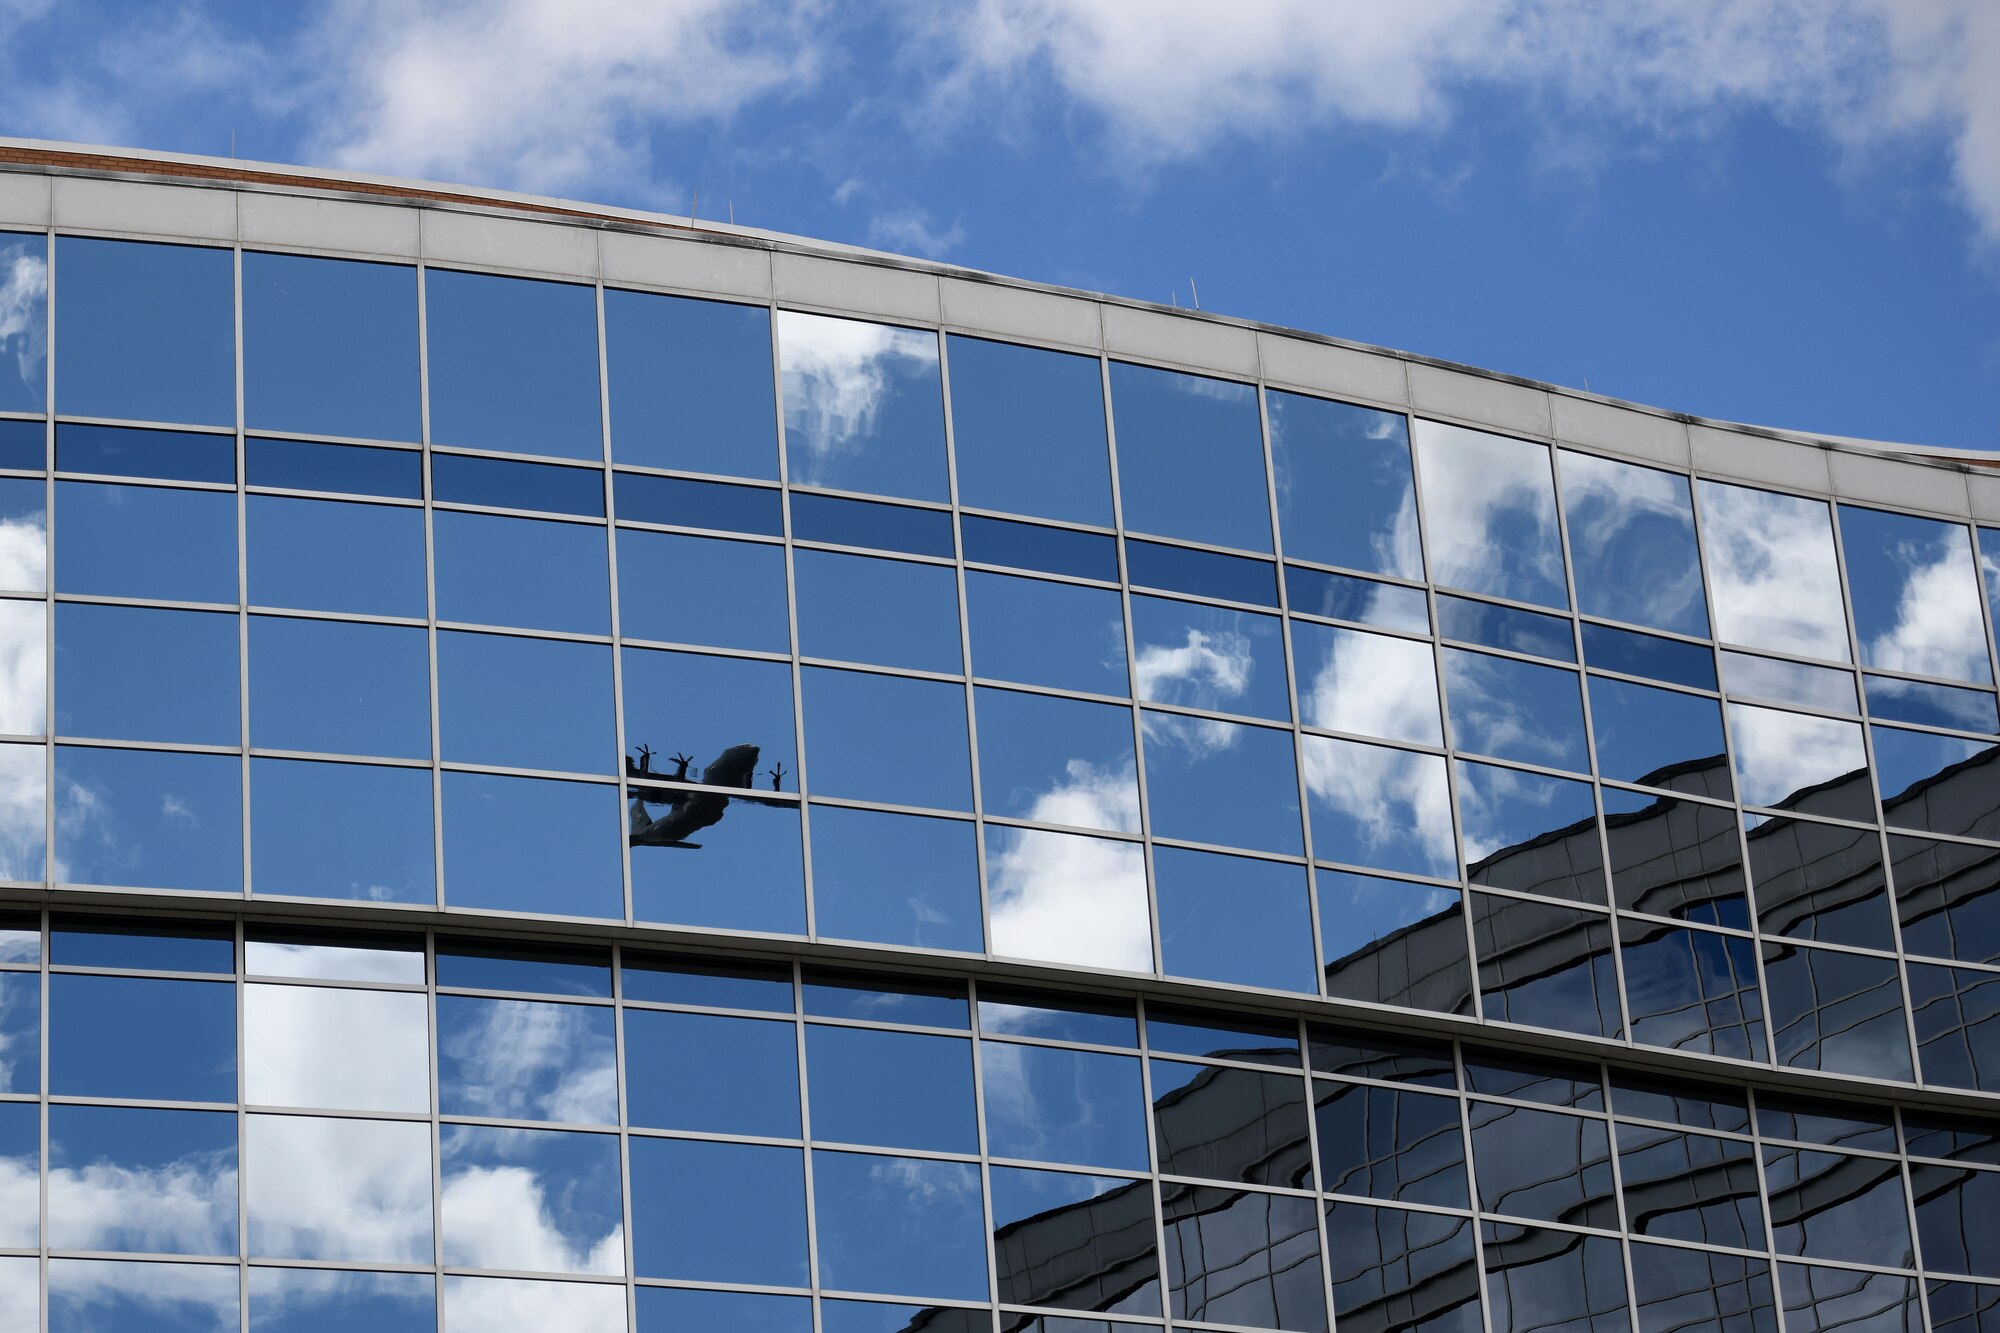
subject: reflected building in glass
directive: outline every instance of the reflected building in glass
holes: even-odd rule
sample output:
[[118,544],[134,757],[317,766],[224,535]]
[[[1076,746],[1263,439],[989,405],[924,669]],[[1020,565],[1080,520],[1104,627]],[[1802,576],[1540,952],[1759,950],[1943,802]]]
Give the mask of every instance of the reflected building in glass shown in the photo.
[[1334,340],[694,220],[275,167],[12,142],[0,157],[0,1327],[67,1333],[516,1333],[1244,1333],[2000,1333],[2000,725],[1993,647],[2000,588],[2000,476],[1983,457],[1729,427]]

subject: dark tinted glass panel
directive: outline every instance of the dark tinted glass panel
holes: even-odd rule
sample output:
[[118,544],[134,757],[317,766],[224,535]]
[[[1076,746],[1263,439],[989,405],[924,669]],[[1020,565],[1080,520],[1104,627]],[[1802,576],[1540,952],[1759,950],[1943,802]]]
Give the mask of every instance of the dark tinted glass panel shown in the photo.
[[[627,841],[630,846],[634,912],[637,919],[731,929],[799,934],[805,929],[802,832],[798,805],[788,801],[632,782],[628,758]],[[728,892],[717,892],[718,883],[730,886]]]
[[1563,609],[1568,608],[1550,458],[1545,446],[1420,419],[1415,428],[1432,577],[1439,583],[1472,592]]
[[1794,655],[1845,662],[1851,659],[1830,514],[1826,502],[1705,480],[1696,487],[1703,514],[1703,543],[1708,562],[1716,637],[1724,641]]
[[[232,603],[237,601],[235,498],[224,492],[63,482],[55,487],[57,591],[90,595]],[[134,551],[145,551],[145,559],[132,559]]]
[[254,438],[246,441],[245,480],[251,486],[418,499],[422,497],[422,454],[417,451]]
[[1843,505],[1837,509],[1861,664],[1894,671],[1986,683],[1992,680],[1970,530],[1964,525]]
[[564,513],[602,518],[604,512],[604,474],[598,469],[575,468],[438,453],[431,455],[432,498],[439,502]]
[[1137,1029],[1130,1003],[1046,992],[1014,990],[1005,986],[981,985],[978,1007],[979,1026],[985,1035],[1022,1036],[1127,1047],[1137,1046]]
[[1444,757],[1325,737],[1307,736],[1300,739],[1300,757],[1308,794],[1315,858],[1394,872],[1457,878],[1458,862]]
[[790,1013],[795,1008],[790,964],[754,962],[721,964],[705,959],[626,951],[622,961],[622,995],[625,1000]]
[[317,751],[421,759],[430,757],[429,643],[423,628],[255,615],[249,619],[250,702],[250,743],[257,748]]
[[1000,565],[1080,578],[1115,581],[1119,578],[1116,539],[1105,535],[963,514],[959,520],[967,562]]
[[1662,1080],[1624,1070],[1612,1070],[1614,1108],[1619,1115],[1677,1123],[1691,1127],[1748,1133],[1750,1121],[1746,1098],[1741,1091],[1710,1084],[1693,1084]]
[[618,515],[622,520],[772,536],[783,535],[782,493],[776,489],[617,472],[614,484]]
[[1290,719],[1281,623],[1277,617],[1173,600],[1135,595],[1131,602],[1137,696],[1145,701],[1282,720]]
[[1580,610],[1584,613],[1702,637],[1709,632],[1689,486],[1685,476],[1566,450],[1559,452],[1565,516]]
[[1470,1047],[1463,1052],[1467,1086],[1472,1093],[1540,1102],[1554,1106],[1598,1110],[1604,1109],[1600,1072],[1596,1065],[1524,1056]]
[[1996,709],[1995,696],[1989,691],[1864,675],[1864,686],[1870,714],[1875,719],[1980,732],[1991,735],[2000,730],[2000,710]]
[[1927,1284],[1927,1296],[1932,1328],[1939,1333],[1991,1333],[2000,1328],[2000,1286],[1933,1280]]
[[1963,961],[1988,963],[2000,961],[2000,849],[1902,836],[1890,836],[1889,853],[1904,946],[1910,952]]
[[1453,743],[1458,749],[1586,773],[1590,767],[1584,730],[1580,686],[1575,672],[1446,647],[1442,657]]
[[[927,1307],[896,1303],[824,1299],[821,1303],[822,1333],[906,1333],[914,1321],[920,1322],[926,1333],[987,1333],[991,1314],[983,1307],[975,1308],[936,1306]],[[1095,1322],[1078,1331],[1067,1326],[1077,1321],[1046,1320],[1050,1325],[1047,1333],[1101,1333]],[[1041,1326],[1029,1324],[1038,1333]]]
[[1779,1254],[1906,1267],[1913,1262],[1901,1168],[1894,1160],[1768,1147],[1764,1151],[1772,1234]]
[[1784,1064],[1881,1078],[1908,1079],[1911,1075],[1902,998],[1895,960],[1803,947],[1766,944],[1764,963],[1775,1055]]
[[1296,1067],[1300,1064],[1298,1037],[1295,1027],[1289,1023],[1244,1021],[1241,1025],[1229,1026],[1204,1015],[1153,1004],[1147,1012],[1146,1035],[1150,1050],[1160,1052]]
[[1768,1261],[1654,1245],[1634,1245],[1630,1253],[1640,1333],[1773,1333],[1777,1326]]
[[55,730],[63,735],[214,745],[238,745],[241,733],[238,681],[239,623],[236,615],[77,603],[60,603],[55,618],[56,703]]
[[612,992],[610,955],[607,949],[581,946],[507,944],[441,935],[436,946],[437,985],[444,987],[609,998]]
[[1473,883],[1601,904],[1605,899],[1602,859],[1592,788],[1586,783],[1462,761],[1455,765],[1458,782],[1462,840],[1469,863],[1467,874]]
[[1746,1249],[1764,1248],[1764,1224],[1754,1147],[1744,1141],[1622,1124],[1616,1129],[1626,1224],[1634,1234]]
[[1107,525],[1111,522],[1108,461],[1100,364],[1098,359],[954,335],[946,340],[951,363],[952,416],[960,501],[968,506],[1020,513],[1072,522]]
[[1324,1280],[1320,1259],[1316,1202],[1310,1199],[1205,1186],[1169,1185],[1163,1188],[1163,1215],[1171,1313],[1174,1318],[1313,1333],[1326,1329]]
[[1472,988],[1465,923],[1459,890],[1362,874],[1321,869],[1315,871],[1326,992],[1329,996],[1455,1013],[1470,1013]]
[[737,1144],[638,1138],[631,1139],[634,1271],[639,1276],[798,1287],[808,1282],[803,1155],[798,1149]]
[[620,826],[617,789],[613,786],[453,772],[442,778],[445,897],[449,905],[602,917],[623,916],[620,856],[617,837]]
[[777,317],[789,480],[800,485],[940,501],[948,498],[938,336],[933,332],[782,310]]
[[[47,468],[47,444],[45,422],[10,420],[0,421],[0,467],[29,471],[41,471]],[[4,395],[10,387],[11,376],[0,370],[0,395]],[[7,335],[0,335],[0,348],[9,340]],[[5,251],[5,244],[0,244],[0,253]]]
[[1129,530],[1256,551],[1271,550],[1269,503],[1255,390],[1250,385],[1115,362],[1110,367],[1122,516]]
[[1315,1085],[1320,1166],[1319,1189],[1331,1193],[1356,1194],[1381,1199],[1463,1208],[1468,1206],[1462,1131],[1457,1099],[1362,1085]]
[[378,1333],[427,1333],[436,1325],[436,1280],[427,1274],[380,1273],[259,1267],[250,1269],[248,1280],[249,1327],[255,1333],[331,1333],[335,1321],[352,1317]]
[[1309,1057],[1313,1071],[1389,1080],[1427,1087],[1450,1089],[1457,1085],[1453,1053],[1449,1042],[1314,1025],[1308,1027]]
[[1277,597],[1273,566],[1268,562],[1129,538],[1126,543],[1127,575],[1130,583],[1194,595],[1276,607]]
[[124,918],[56,914],[51,921],[51,962],[58,967],[122,968],[152,971],[233,973],[235,969],[233,933],[226,923],[193,923]]
[[1439,746],[1443,741],[1433,649],[1425,642],[1294,620],[1291,629],[1301,720],[1310,726],[1421,745]]
[[1149,1166],[1141,1067],[1135,1057],[988,1040],[980,1042],[988,1153],[997,1158],[1016,1158],[1143,1171]]
[[437,635],[440,751],[446,761],[558,771],[605,772],[612,762],[616,740],[610,647],[546,639],[447,631]]
[[57,311],[60,364],[55,410],[66,415],[211,425],[234,425],[234,259],[228,249],[65,237],[58,246],[63,281]]
[[1615,1239],[1489,1222],[1484,1227],[1483,1257],[1493,1333],[1531,1333],[1556,1327],[1574,1333],[1621,1333],[1629,1327],[1621,1250]]
[[[428,769],[254,759],[251,764],[252,887],[259,894],[432,904],[436,893],[431,777]],[[367,837],[353,836],[357,829],[367,829]]]
[[1620,1024],[1609,920],[1601,914],[1477,893],[1473,895],[1474,938],[1479,962],[1479,982],[1486,1017],[1607,1037],[1618,1033]]
[[980,733],[981,794],[986,813],[1043,822],[1130,832],[1139,831],[1139,804],[1131,711],[1127,708],[984,687],[975,688],[975,704]]
[[804,1011],[809,1015],[966,1030],[970,1024],[970,1010],[963,985],[951,982],[926,983],[912,978],[808,968],[804,975]]
[[616,533],[621,634],[629,638],[784,653],[791,647],[783,549],[774,545],[729,541],[620,528]]
[[822,1141],[961,1152],[976,1152],[971,1046],[964,1039],[813,1024],[806,1033],[813,1136]]
[[235,442],[230,435],[64,424],[57,430],[56,469],[63,472],[139,477],[156,479],[231,484],[236,480]]
[[1153,835],[1293,855],[1302,853],[1298,803],[1298,783],[1291,732],[1147,710],[1142,713],[1151,826]]
[[1161,928],[1162,967],[1166,973],[1243,985],[1308,992],[1314,990],[1307,870],[1302,866],[1163,847],[1154,852],[1154,878]]
[[1576,660],[1574,632],[1570,620],[1449,595],[1440,595],[1437,601],[1440,636],[1500,649],[1572,662]]
[[912,553],[950,559],[955,555],[951,515],[945,511],[802,493],[791,497],[792,536],[798,540]]
[[1474,1166],[1482,1210],[1548,1221],[1616,1228],[1618,1221],[1609,1144],[1604,1120],[1474,1101],[1469,1110]]
[[1788,1333],[1918,1333],[1924,1326],[1915,1283],[1912,1278],[1793,1264],[1779,1264],[1779,1273],[1785,1323]]
[[1940,1115],[1909,1112],[1903,1116],[1904,1141],[1907,1151],[1914,1156],[1922,1156],[2000,1166],[2000,1122],[1971,1118],[1961,1119]]
[[1328,1203],[1326,1218],[1337,1326],[1353,1333],[1484,1333],[1471,1219],[1344,1203]]
[[2000,1234],[1988,1223],[2000,1206],[2000,1172],[1984,1172],[1962,1167],[1917,1164],[1911,1170],[1911,1182],[1924,1267],[1928,1270],[2000,1278]]
[[1866,1108],[1850,1102],[1834,1103],[1811,1102],[1772,1093],[1759,1093],[1755,1128],[1761,1136],[1831,1146],[1895,1152],[1896,1142],[1892,1117],[1886,1108]]
[[1603,795],[1614,901],[1620,908],[1717,925],[1748,928],[1737,814],[1731,809],[1604,788]]
[[245,417],[251,427],[311,434],[412,441],[420,438],[418,301],[416,269],[409,267],[246,251],[242,258]]
[[1885,821],[1890,825],[1932,832],[2000,839],[2000,746],[1988,741],[1977,741],[1871,726]]
[[1422,590],[1287,565],[1284,574],[1289,608],[1292,612],[1360,623],[1420,634],[1430,633],[1430,618],[1426,596]]
[[1882,843],[1876,831],[1789,819],[1770,819],[1747,829],[1750,876],[1762,931],[1768,934],[1887,950],[1896,947],[1882,863]]
[[1859,724],[1732,703],[1727,710],[1733,739],[1738,793],[1744,803],[1870,821],[1874,818],[1873,799],[1866,780],[1867,762]]
[[995,1166],[991,1171],[991,1202],[999,1299],[1003,1302],[1069,1309],[1158,1315],[1161,1308],[1155,1208],[1150,1182]]
[[599,526],[456,512],[437,512],[432,516],[436,613],[440,620],[552,630],[560,632],[604,634],[609,630],[609,576],[605,529]]
[[1640,1043],[1762,1061],[1767,1058],[1754,947],[1749,939],[1680,927],[1647,924],[1621,919],[1619,929],[1632,1040]]
[[227,983],[59,974],[49,977],[49,1091],[57,1095],[187,1101],[230,1102],[236,1101],[236,987]]
[[50,1262],[47,1281],[49,1329],[67,1333],[212,1333],[240,1326],[239,1272],[232,1266],[65,1259]]
[[372,930],[349,931],[310,926],[296,927],[253,925],[246,927],[244,971],[248,974],[334,980],[391,982],[423,985],[427,970],[423,937]]
[[1909,969],[1914,1021],[1924,1080],[1940,1085],[1991,1091],[2000,1090],[2000,980],[1991,973],[1913,964]]
[[[441,1191],[440,1226],[444,1263],[454,1266],[578,1273],[621,1274],[625,1271],[619,1142],[617,1136],[451,1124],[440,1131]],[[492,1197],[496,1175],[513,1194]],[[456,1319],[447,1310],[447,1321],[454,1326],[481,1322]],[[496,1216],[506,1216],[513,1225],[494,1226]]]
[[938,819],[816,805],[810,810],[816,931],[822,936],[978,952],[982,947],[976,832],[972,821]]
[[47,241],[41,234],[0,234],[0,271],[7,273],[6,288],[12,312],[0,340],[0,410],[39,413],[46,409],[48,329],[47,314],[48,278]]
[[970,766],[963,687],[956,684],[808,667],[803,673],[804,707],[808,753],[812,767],[811,788],[815,794],[970,811]]
[[1714,652],[1710,647],[1585,622],[1581,627],[1585,662],[1600,669],[1712,690],[1718,688]]
[[954,674],[964,669],[958,621],[956,574],[950,567],[800,549],[793,558],[800,653],[804,656]]
[[237,1251],[237,1150],[235,1117],[227,1113],[65,1105],[51,1108],[49,1119],[48,1239],[51,1247],[72,1250],[233,1256]]
[[1129,694],[1122,601],[1115,591],[968,570],[964,575],[974,676],[1122,697]]
[[1423,578],[1406,420],[1402,415],[1285,392],[1268,391],[1266,400],[1281,533],[1287,553],[1297,558],[1413,580]]
[[[784,663],[627,648],[621,651],[626,739],[637,758],[628,757],[626,773],[630,790],[671,797],[653,790],[651,779],[775,791],[797,791],[797,764],[790,670]],[[682,813],[693,832],[691,811]]]
[[818,1239],[818,1279],[832,1289],[971,1300],[986,1299],[985,1224],[978,1166],[969,1163],[901,1158],[821,1151],[814,1154],[812,1166]]
[[602,457],[598,378],[596,300],[592,287],[434,269],[425,274],[431,438],[437,443],[508,452],[594,459]]
[[55,755],[56,825],[54,877],[78,883],[138,886],[232,893],[242,889],[241,762],[236,756],[60,746]]
[[617,1114],[613,1013],[609,1007],[467,996],[443,995],[436,1002],[438,1108],[445,1114],[588,1124],[615,1122]]
[[1713,699],[1593,676],[1588,685],[1599,775],[1605,778],[1725,798],[1730,796],[1720,705]]
[[[254,495],[247,499],[247,547],[248,599],[252,605],[366,614],[423,617],[427,612],[424,514],[419,509]],[[353,558],[356,550],[371,553],[366,561]]]
[[640,1287],[636,1293],[639,1333],[671,1333],[690,1328],[726,1328],[745,1333],[812,1333],[812,1306],[809,1298],[683,1288]]
[[606,290],[604,304],[613,458],[623,463],[775,480],[777,476],[776,421],[769,311],[765,307],[699,300],[649,293]]
[[1311,1188],[1313,1179],[1304,1086],[1296,1076],[1155,1059],[1150,1063],[1158,1169],[1165,1173],[1235,1182]]

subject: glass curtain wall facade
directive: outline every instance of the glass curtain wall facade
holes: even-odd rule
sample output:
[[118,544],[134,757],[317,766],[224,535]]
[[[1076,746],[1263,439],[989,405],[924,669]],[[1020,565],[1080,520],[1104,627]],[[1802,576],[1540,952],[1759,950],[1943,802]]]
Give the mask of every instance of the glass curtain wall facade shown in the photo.
[[[0,229],[0,898],[0,1205],[0,1325],[55,1330],[1109,1333],[1139,1330],[1999,1330],[2000,1072],[2000,727],[1994,656],[2000,523],[1732,475],[1208,367],[797,302],[311,248]],[[906,276],[850,262],[856,284]]]

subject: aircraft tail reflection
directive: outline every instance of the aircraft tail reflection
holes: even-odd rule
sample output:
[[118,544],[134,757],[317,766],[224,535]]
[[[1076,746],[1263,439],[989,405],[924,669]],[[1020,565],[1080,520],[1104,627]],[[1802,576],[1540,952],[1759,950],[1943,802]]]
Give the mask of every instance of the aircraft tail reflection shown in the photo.
[[[691,835],[720,823],[731,801],[756,798],[724,795],[721,791],[700,788],[753,790],[761,747],[750,744],[731,745],[694,777],[688,773],[694,757],[680,752],[671,757],[671,772],[656,772],[653,767],[654,752],[647,746],[639,746],[636,760],[628,757],[624,763],[629,793],[628,841],[632,847],[650,846],[699,849],[702,844],[688,840]],[[779,790],[785,772],[781,763],[767,772],[773,791]],[[647,807],[664,808],[656,817]]]

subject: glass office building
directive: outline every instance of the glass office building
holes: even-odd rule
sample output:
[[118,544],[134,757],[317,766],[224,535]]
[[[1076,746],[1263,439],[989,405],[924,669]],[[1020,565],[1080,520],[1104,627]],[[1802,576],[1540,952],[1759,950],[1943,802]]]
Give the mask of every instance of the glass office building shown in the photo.
[[402,182],[13,142],[0,145],[0,1328],[60,1332],[1125,1333],[1170,1329],[1487,1333],[1996,1333],[2000,1322],[2000,927],[2000,474],[1975,459],[1711,424],[1352,344],[742,229]]

